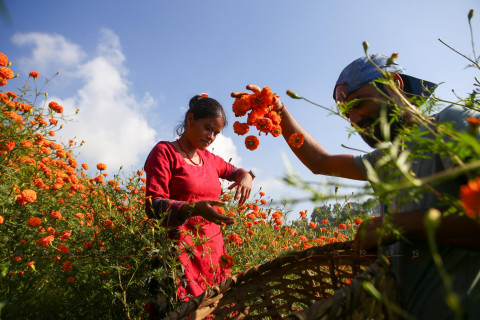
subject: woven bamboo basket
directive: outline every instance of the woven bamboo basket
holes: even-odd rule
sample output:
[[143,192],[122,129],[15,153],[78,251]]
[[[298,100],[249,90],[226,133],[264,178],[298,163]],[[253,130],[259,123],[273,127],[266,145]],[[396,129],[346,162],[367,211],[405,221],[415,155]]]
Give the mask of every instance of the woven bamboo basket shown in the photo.
[[302,319],[391,319],[395,316],[384,308],[382,302],[372,296],[365,288],[364,282],[369,282],[381,293],[383,298],[390,302],[395,302],[394,278],[390,271],[388,261],[379,259],[374,255],[354,255],[351,241],[336,243],[315,247],[286,256],[282,256],[225,280],[218,285],[208,289],[201,295],[185,303],[167,316],[163,320],[202,319],[208,316],[212,319]]

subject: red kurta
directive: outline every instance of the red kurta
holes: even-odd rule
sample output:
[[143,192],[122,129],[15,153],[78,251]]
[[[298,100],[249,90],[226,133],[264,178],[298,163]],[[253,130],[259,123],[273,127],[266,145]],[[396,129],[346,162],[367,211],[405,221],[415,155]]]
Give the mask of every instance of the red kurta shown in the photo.
[[[203,161],[203,166],[197,166],[187,163],[180,152],[169,142],[161,141],[153,148],[146,161],[144,169],[147,175],[147,197],[151,196],[152,202],[161,201],[160,210],[164,212],[169,211],[168,225],[178,227],[178,232],[173,236],[178,242],[181,254],[179,258],[184,268],[184,278],[177,290],[178,297],[183,300],[202,294],[207,287],[216,284],[230,276],[230,271],[219,267],[219,257],[226,253],[222,234],[220,228],[217,224],[209,222],[202,217],[195,216],[184,221],[178,221],[178,210],[184,202],[195,202],[203,200],[218,200],[221,194],[221,186],[219,178],[233,180],[236,168],[219,157],[207,151],[197,150]],[[198,238],[202,239],[201,244],[192,247],[193,239],[198,243]],[[152,214],[147,207],[147,213]]]

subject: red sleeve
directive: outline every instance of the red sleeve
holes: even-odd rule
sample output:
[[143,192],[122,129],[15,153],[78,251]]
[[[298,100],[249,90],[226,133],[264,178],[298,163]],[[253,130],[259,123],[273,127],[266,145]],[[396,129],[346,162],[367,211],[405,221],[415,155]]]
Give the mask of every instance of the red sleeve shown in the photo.
[[147,158],[144,168],[147,176],[146,189],[146,194],[147,198],[146,205],[146,213],[151,218],[159,218],[164,215],[161,213],[169,213],[167,224],[170,225],[177,225],[183,221],[178,220],[178,214],[180,207],[186,202],[169,199],[170,196],[169,183],[172,177],[173,162],[175,161],[175,157],[165,143],[159,142],[152,150]]
[[223,179],[225,179],[229,181],[234,181],[237,170],[237,168],[233,165],[231,163],[227,162],[222,158],[216,155],[212,154],[211,155],[213,160],[219,177]]

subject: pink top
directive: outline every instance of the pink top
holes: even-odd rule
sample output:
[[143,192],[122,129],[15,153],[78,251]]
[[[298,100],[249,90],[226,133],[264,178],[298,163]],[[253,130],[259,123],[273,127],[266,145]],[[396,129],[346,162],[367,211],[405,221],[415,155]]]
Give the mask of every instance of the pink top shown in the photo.
[[[178,210],[183,203],[205,200],[219,200],[221,189],[219,178],[234,180],[236,169],[232,164],[225,162],[222,158],[204,150],[196,150],[204,162],[202,166],[197,166],[187,163],[180,152],[169,142],[161,141],[154,147],[147,158],[144,168],[147,176],[147,186],[146,195],[151,198],[157,211],[155,215],[147,205],[147,213],[150,217],[155,216],[160,216],[166,212],[170,212],[167,225],[177,227],[178,232],[170,236],[178,241],[177,245],[181,253],[179,258],[185,269],[185,274],[177,290],[178,297],[183,300],[200,295],[208,286],[216,284],[230,276],[230,271],[219,267],[219,257],[226,253],[222,234],[219,226],[200,217],[196,216],[183,221],[178,220]],[[204,239],[202,243],[192,248],[192,237]]]

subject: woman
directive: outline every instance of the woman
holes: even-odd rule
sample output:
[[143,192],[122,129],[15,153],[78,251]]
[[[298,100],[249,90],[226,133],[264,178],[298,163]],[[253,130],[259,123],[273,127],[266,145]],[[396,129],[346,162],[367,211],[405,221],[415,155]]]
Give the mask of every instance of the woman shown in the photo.
[[200,295],[207,287],[218,283],[229,276],[229,270],[219,267],[219,257],[226,253],[223,238],[219,224],[234,224],[234,218],[219,214],[214,207],[224,205],[219,200],[221,189],[220,178],[235,182],[228,189],[236,188],[235,197],[241,205],[249,197],[254,176],[251,172],[236,167],[206,150],[227,123],[223,108],[216,100],[204,95],[191,98],[182,126],[177,128],[178,139],[172,142],[162,141],[157,144],[150,153],[144,166],[147,176],[147,204],[147,212],[150,217],[161,218],[176,231],[172,237],[176,240],[180,251],[179,259],[184,268],[184,276],[177,288],[177,296],[183,300]]

